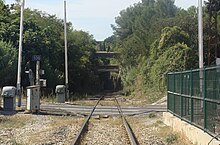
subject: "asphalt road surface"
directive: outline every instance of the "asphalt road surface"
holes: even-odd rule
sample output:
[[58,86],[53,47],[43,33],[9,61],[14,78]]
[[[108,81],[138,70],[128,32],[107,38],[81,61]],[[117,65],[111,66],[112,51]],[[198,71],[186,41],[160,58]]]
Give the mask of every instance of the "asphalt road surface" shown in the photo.
[[[79,105],[61,104],[42,104],[41,107],[41,109],[46,110],[51,110],[55,109],[62,110],[73,113],[84,114],[89,114],[91,111],[93,107],[94,106],[83,106]],[[144,107],[122,107],[123,114],[126,115],[130,115],[143,114],[151,112],[165,112],[167,109],[166,105],[147,105]],[[95,115],[117,115],[119,114],[118,111],[117,107],[109,106],[97,106],[95,111],[94,114]]]

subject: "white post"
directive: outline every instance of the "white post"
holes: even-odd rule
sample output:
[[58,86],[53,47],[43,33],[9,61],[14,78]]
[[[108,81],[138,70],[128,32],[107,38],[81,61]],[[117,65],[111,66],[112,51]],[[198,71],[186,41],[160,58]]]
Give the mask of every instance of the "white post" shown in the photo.
[[17,87],[18,103],[18,107],[22,106],[21,105],[21,71],[22,55],[22,51],[23,35],[23,26],[24,14],[24,10],[25,0],[22,0],[21,3],[21,7],[20,22],[20,32],[19,45],[19,49],[18,60],[18,64],[17,79]]
[[203,15],[202,4],[202,0],[198,0],[198,8],[199,6],[198,15],[198,24],[199,24],[198,28],[198,32],[199,46],[199,67],[201,70],[204,66],[203,57]]
[[65,48],[65,79],[66,91],[66,95],[67,99],[69,96],[69,92],[68,89],[69,91],[68,76],[68,60],[67,45],[67,23],[66,8],[66,0],[64,0],[64,34]]
[[[203,85],[204,87],[204,71],[203,67],[204,69],[203,58],[203,15],[202,4],[202,0],[198,0],[198,41],[199,45],[198,43],[199,47],[199,62],[200,74],[199,72],[200,78],[200,93],[201,97],[205,98],[203,97],[205,97],[203,92],[204,90]],[[201,107],[203,112],[204,102],[201,102]]]

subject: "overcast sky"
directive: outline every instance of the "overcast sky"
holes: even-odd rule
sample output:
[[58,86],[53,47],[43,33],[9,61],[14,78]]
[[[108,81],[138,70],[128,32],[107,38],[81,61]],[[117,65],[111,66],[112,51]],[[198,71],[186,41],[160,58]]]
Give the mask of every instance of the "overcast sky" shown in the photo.
[[[114,24],[115,17],[118,16],[120,11],[135,3],[137,3],[142,0],[67,0],[67,19],[72,22],[74,28],[78,30],[83,30],[88,32],[93,35],[96,40],[103,40],[108,37],[112,35],[112,30],[110,26],[112,24]],[[50,14],[56,14],[58,18],[63,18],[63,0],[26,0],[25,6],[33,9],[37,9],[41,10]],[[176,0],[176,5],[183,8],[187,9],[189,7],[193,5],[197,6],[198,0]],[[10,4],[14,2],[14,0],[5,0],[7,4]]]

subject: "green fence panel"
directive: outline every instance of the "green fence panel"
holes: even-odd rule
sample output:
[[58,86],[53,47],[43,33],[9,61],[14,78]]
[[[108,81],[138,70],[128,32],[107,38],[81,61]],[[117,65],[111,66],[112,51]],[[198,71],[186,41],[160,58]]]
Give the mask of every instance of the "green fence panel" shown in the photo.
[[215,66],[217,67],[212,67],[201,69],[187,71],[181,72],[175,72],[167,74],[167,80],[168,110],[174,114],[191,123],[200,128],[202,128],[209,133],[214,134],[220,134],[220,66]]

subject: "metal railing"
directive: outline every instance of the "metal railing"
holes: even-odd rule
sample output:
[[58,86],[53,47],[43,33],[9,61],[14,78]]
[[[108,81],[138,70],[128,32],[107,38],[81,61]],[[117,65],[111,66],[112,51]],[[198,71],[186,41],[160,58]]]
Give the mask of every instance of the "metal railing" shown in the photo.
[[179,117],[184,120],[200,128],[212,135],[219,134],[220,132],[220,66],[215,66],[217,67],[212,67],[201,69],[187,71],[170,73],[168,75],[167,85],[168,105],[168,111]]

